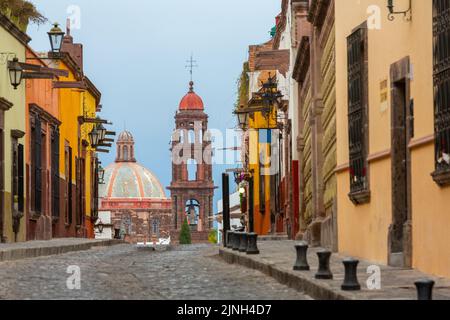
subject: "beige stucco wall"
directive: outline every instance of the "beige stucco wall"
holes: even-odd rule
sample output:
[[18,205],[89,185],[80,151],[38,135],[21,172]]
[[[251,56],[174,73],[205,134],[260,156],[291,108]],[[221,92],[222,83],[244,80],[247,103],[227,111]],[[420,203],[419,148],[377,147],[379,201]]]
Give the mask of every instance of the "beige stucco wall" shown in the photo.
[[[12,178],[11,165],[11,155],[12,151],[11,142],[11,130],[20,130],[25,132],[25,80],[15,91],[10,84],[9,73],[5,59],[0,60],[0,96],[15,104],[10,110],[5,112],[5,203],[0,204],[4,206],[4,232],[9,242],[14,241],[14,234],[12,230],[11,192],[12,187],[11,176]],[[0,52],[3,53],[9,52],[14,53],[21,62],[25,61],[25,47],[14,37],[0,25]],[[17,241],[25,241],[25,219],[22,217],[20,232]],[[21,138],[18,143],[25,144],[25,139]]]
[[[404,20],[402,16],[397,16],[393,22],[387,20],[386,0],[336,0],[336,79],[338,159],[338,166],[344,166],[348,163],[347,74],[347,62],[346,37],[369,16],[367,9],[372,5],[377,5],[381,10],[381,30],[368,30],[369,62],[369,154],[391,150],[391,140],[390,91],[388,91],[388,103],[383,105],[380,100],[380,82],[387,79],[389,90],[391,83],[389,77],[390,65],[409,55],[412,66],[411,96],[414,100],[415,108],[415,140],[432,136],[434,131],[433,113],[432,46],[432,1],[412,1],[413,16],[410,22]],[[440,188],[435,184],[430,175],[434,170],[434,149],[433,142],[411,150],[412,164],[412,216],[413,238],[413,267],[429,273],[450,277],[450,194],[450,188]],[[388,157],[370,164],[371,201],[368,205],[354,206],[348,198],[349,188],[349,171],[344,169],[338,175],[338,199],[339,250],[348,254],[387,264],[388,247],[387,243],[388,229],[391,222],[391,161]],[[394,3],[398,9],[407,8],[408,0],[399,0]]]

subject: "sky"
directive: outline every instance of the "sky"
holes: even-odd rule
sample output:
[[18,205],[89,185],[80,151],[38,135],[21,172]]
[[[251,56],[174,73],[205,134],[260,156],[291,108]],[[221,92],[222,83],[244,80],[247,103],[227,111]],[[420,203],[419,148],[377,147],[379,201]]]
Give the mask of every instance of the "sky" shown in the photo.
[[[197,63],[193,77],[196,93],[202,97],[209,117],[209,127],[223,131],[235,128],[236,120],[232,115],[237,89],[236,84],[241,72],[243,63],[248,58],[248,45],[263,43],[270,39],[269,31],[275,24],[275,17],[281,10],[281,0],[163,0],[129,0],[125,1],[105,0],[31,0],[49,21],[46,25],[31,25],[27,32],[32,38],[31,47],[37,51],[50,51],[47,33],[51,27],[50,23],[57,22],[63,25],[69,16],[75,18],[71,33],[75,42],[84,43],[84,71],[102,93],[102,117],[114,123],[108,128],[119,133],[125,129],[131,131],[136,141],[136,157],[139,163],[153,171],[165,187],[171,184],[171,157],[169,144],[174,127],[174,116],[180,101],[187,92],[190,76],[186,66],[192,53]],[[213,169],[215,184],[220,188],[222,172],[229,168],[235,168],[238,164],[215,165]],[[101,154],[102,164],[107,165],[115,160],[115,145],[108,155]],[[216,190],[215,205],[221,197],[221,189]],[[226,147],[233,147],[237,143],[231,141]]]

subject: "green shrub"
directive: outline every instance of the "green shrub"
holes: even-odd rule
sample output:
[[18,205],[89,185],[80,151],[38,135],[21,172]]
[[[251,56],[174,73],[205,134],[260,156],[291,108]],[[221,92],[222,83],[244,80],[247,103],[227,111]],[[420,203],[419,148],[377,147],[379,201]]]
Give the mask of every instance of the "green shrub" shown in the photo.
[[185,219],[181,229],[179,243],[182,245],[187,245],[192,244],[191,234],[187,219]]
[[213,244],[217,244],[218,240],[217,242],[217,230],[211,230],[208,236],[208,238],[209,242]]

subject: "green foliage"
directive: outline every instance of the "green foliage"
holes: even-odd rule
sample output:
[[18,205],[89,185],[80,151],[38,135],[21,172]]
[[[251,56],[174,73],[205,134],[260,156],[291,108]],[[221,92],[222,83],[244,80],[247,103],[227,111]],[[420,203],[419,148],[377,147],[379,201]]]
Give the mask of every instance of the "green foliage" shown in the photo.
[[35,23],[39,25],[47,22],[47,18],[44,17],[36,8],[34,4],[28,1],[24,0],[0,0],[0,12],[8,17],[21,31],[26,32],[29,23],[31,22]]
[[243,69],[239,79],[237,83],[238,88],[237,99],[235,105],[235,109],[239,108],[241,105],[245,105],[248,103],[249,91],[249,84],[250,78],[249,80],[248,72],[250,71],[248,62],[244,62]]
[[214,229],[215,230],[211,230],[208,236],[208,238],[209,242],[213,244],[217,244],[218,240],[217,242],[217,233],[218,231]]
[[187,245],[192,244],[191,234],[187,219],[185,219],[181,229],[179,243],[182,245]]

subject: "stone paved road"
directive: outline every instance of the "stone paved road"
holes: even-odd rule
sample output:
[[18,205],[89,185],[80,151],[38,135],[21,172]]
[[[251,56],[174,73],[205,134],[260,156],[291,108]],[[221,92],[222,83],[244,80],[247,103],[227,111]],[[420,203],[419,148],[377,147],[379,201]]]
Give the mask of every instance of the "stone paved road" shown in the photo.
[[[142,251],[128,245],[119,245],[111,247],[93,249],[89,251],[71,253],[63,255],[0,263],[0,299],[100,299],[104,300],[115,299],[216,299],[233,300],[237,299],[264,300],[268,299],[299,300],[309,299],[309,297],[280,284],[271,278],[256,271],[222,262],[217,256],[218,248],[206,245],[198,245],[177,248],[164,252]],[[66,282],[68,277],[67,268],[74,265],[79,266],[81,273],[81,290],[68,290]]]

